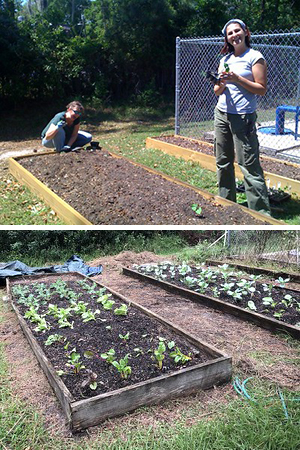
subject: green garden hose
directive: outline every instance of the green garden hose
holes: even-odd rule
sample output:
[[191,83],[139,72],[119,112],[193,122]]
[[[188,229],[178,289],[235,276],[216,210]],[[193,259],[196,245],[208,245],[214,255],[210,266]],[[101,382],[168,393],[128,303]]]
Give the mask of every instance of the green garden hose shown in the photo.
[[[257,404],[257,400],[256,400],[250,396],[246,389],[246,384],[249,380],[253,378],[253,377],[246,378],[242,383],[238,377],[236,377],[233,383],[233,387],[237,393],[243,397],[247,400],[249,400]],[[280,399],[283,409],[285,417],[288,421],[289,415],[285,400],[282,391],[277,386],[277,393]],[[300,401],[300,398],[293,398],[287,400],[291,401]]]

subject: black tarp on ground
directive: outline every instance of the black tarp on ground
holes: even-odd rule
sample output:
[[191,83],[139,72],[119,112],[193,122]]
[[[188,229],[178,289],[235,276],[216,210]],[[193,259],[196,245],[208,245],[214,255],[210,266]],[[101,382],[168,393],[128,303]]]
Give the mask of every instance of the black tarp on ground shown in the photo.
[[0,263],[0,282],[2,285],[5,281],[5,278],[23,275],[33,275],[49,273],[60,273],[75,272],[79,272],[86,276],[93,276],[102,273],[103,268],[102,265],[94,267],[91,267],[85,264],[83,260],[77,255],[73,255],[62,265],[58,265],[42,267],[30,267],[23,263],[18,260],[6,263]]

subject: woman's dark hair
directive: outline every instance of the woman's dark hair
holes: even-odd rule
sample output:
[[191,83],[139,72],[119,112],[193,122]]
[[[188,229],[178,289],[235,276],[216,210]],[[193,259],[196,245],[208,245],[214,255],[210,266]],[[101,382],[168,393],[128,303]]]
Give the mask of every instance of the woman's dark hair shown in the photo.
[[84,108],[82,104],[78,101],[73,101],[69,103],[66,107],[67,109],[71,108],[75,108],[77,107],[80,111],[84,111]]
[[[227,32],[225,35],[224,45],[221,51],[221,55],[222,54],[234,53],[234,47],[228,42],[227,37]],[[246,46],[250,48],[251,47],[250,40],[250,32],[247,26],[244,31],[249,33],[245,37],[245,42]],[[241,28],[243,29],[242,26]],[[238,25],[238,22],[237,23]]]

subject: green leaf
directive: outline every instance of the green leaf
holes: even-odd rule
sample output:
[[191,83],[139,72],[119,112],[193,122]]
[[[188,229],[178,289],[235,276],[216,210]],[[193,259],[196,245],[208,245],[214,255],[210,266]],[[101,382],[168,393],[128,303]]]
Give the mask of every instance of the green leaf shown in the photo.
[[194,212],[198,215],[201,215],[202,211],[202,207],[198,204],[192,204],[191,207]]
[[170,349],[174,348],[175,344],[175,342],[174,341],[170,341],[170,343],[169,341],[167,345],[168,347]]
[[257,309],[254,302],[252,301],[248,301],[248,307],[252,310],[257,310]]

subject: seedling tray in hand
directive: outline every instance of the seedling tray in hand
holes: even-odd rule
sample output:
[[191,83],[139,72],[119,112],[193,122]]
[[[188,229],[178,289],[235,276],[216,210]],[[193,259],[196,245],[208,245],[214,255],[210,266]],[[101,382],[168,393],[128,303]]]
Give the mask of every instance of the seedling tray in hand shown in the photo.
[[[231,376],[231,358],[218,350],[118,293],[77,273],[59,275],[54,274],[20,277],[7,281],[8,294],[23,331],[62,406],[68,424],[74,432],[93,426],[107,419],[133,410],[141,406],[153,404],[229,381]],[[115,350],[115,361],[121,363],[121,359],[128,357],[127,369],[119,372],[114,364],[107,361],[107,355],[111,349]],[[177,364],[171,355],[179,347],[182,355],[188,357]],[[126,310],[126,314],[115,313],[121,309]],[[157,353],[158,348],[163,351]]]

